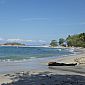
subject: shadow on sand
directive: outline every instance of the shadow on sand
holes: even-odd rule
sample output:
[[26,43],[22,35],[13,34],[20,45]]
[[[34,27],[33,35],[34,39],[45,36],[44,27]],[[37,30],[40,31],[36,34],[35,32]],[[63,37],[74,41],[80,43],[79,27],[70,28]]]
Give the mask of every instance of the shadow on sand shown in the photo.
[[[23,75],[19,74],[16,74],[16,77],[12,78],[13,82],[12,83],[4,84],[1,85],[85,85],[85,77],[84,76],[76,75],[60,75],[56,74],[56,75],[46,72],[42,72],[44,73],[34,74],[36,75],[33,74],[29,75],[29,73],[23,73]],[[17,80],[17,81],[14,80],[18,79]]]

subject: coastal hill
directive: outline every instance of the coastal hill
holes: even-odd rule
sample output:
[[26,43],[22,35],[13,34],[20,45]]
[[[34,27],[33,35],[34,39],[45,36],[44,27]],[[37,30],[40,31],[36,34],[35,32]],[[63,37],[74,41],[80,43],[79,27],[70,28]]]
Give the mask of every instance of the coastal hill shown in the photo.
[[58,40],[52,40],[50,44],[51,47],[55,47],[59,45],[61,46],[68,47],[84,47],[85,49],[85,33],[78,33],[80,34],[68,35],[68,37],[66,39],[62,38],[59,39],[59,42],[56,41]]

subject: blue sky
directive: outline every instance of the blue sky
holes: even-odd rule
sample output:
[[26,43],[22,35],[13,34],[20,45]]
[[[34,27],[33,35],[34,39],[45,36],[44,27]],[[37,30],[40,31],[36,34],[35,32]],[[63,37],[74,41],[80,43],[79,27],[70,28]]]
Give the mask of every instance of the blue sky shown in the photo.
[[21,39],[28,40],[29,42],[33,42],[37,41],[42,42],[48,41],[47,42],[53,39],[57,39],[63,37],[65,38],[66,37],[70,34],[75,34],[83,32],[85,32],[85,0],[0,0],[0,41],[4,40],[11,41],[15,40],[19,41]]

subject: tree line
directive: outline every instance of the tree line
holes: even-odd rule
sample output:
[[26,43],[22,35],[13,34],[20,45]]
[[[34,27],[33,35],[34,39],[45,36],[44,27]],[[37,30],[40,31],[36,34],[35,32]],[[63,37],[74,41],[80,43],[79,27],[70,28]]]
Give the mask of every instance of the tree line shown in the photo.
[[66,48],[66,46],[70,47],[74,46],[75,47],[85,47],[85,33],[79,33],[81,34],[69,35],[68,36],[66,39],[62,38],[59,39],[59,42],[56,41],[58,40],[52,40],[50,44],[50,46],[54,47],[60,45],[61,46],[65,46]]

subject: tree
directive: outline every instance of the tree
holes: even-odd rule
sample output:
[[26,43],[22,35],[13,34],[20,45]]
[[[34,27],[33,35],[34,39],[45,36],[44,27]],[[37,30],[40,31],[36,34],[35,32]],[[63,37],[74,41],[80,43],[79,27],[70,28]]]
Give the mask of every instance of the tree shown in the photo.
[[66,41],[62,38],[60,38],[59,41],[59,45],[64,45],[62,44]]
[[57,41],[56,40],[52,40],[50,44],[53,48],[54,47],[58,46]]
[[69,37],[69,35],[66,40],[68,45],[68,46],[81,47],[85,47],[85,33],[81,33],[79,34],[73,35]]
[[85,33],[81,33],[80,35],[79,33],[79,38],[82,39],[80,40],[85,42]]

